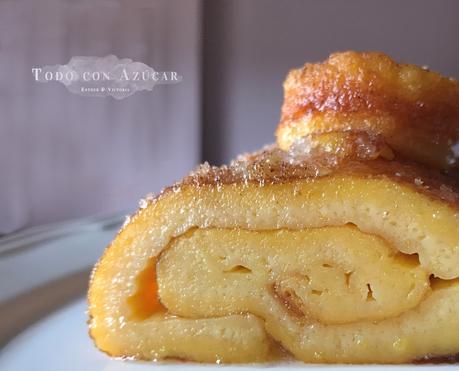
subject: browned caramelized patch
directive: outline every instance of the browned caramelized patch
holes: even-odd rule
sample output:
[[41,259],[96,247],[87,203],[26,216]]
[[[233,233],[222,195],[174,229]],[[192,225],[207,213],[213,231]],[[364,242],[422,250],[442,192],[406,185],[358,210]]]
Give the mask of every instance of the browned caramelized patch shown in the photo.
[[[306,64],[301,68],[290,72],[284,84],[286,96],[282,109],[281,124],[288,124],[288,120],[294,120],[308,113],[334,111],[342,113],[366,112],[372,116],[379,113],[388,113],[411,120],[411,127],[433,115],[446,119],[458,117],[458,104],[459,90],[457,81],[442,76],[434,72],[412,65],[397,63],[383,53],[366,52],[366,53],[350,52],[330,54],[329,59],[322,63]],[[448,131],[457,132],[444,123]]]
[[274,297],[278,299],[286,309],[289,313],[298,318],[304,318],[305,314],[301,307],[301,300],[296,294],[293,290],[281,290],[277,284],[273,284],[271,287],[271,292],[273,293]]
[[279,145],[285,149],[298,137],[315,133],[324,133],[332,131],[361,130],[382,135],[391,147],[407,158],[441,169],[459,169],[459,159],[452,147],[459,143],[459,85],[457,81],[413,65],[399,64],[382,53],[368,53],[346,52],[333,54],[324,63],[306,64],[301,68],[290,72],[284,84],[284,102],[282,107],[281,120],[276,133]]

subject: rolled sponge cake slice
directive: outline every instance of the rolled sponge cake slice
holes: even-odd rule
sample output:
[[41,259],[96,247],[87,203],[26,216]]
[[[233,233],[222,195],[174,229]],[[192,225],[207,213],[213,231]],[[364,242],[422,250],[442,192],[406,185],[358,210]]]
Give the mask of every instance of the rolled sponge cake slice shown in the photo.
[[90,333],[97,347],[112,356],[151,359],[177,358],[201,362],[247,363],[290,357],[304,362],[337,363],[403,363],[433,357],[448,357],[459,353],[459,187],[455,181],[414,163],[390,159],[373,143],[367,152],[350,145],[346,157],[337,157],[323,152],[303,151],[303,156],[292,156],[275,146],[241,157],[230,165],[217,168],[205,165],[158,196],[143,201],[139,210],[122,229],[94,268],[88,295]]

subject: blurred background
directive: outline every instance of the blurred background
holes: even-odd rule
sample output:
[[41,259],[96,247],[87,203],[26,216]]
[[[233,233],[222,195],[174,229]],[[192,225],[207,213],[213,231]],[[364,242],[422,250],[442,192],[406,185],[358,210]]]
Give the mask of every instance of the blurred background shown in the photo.
[[[292,0],[288,1],[258,0],[0,0],[0,200],[0,235],[31,226],[88,216],[133,211],[141,197],[181,178],[201,161],[222,164],[239,153],[253,150],[273,140],[282,101],[282,82],[290,68],[325,59],[333,51],[354,50],[373,50],[386,52],[396,60],[423,65],[452,77],[459,77],[458,19],[459,2],[454,0],[392,0],[380,1],[358,0]],[[164,71],[176,71],[184,77],[180,84],[158,86],[151,92],[141,92],[124,99],[83,97],[70,93],[59,83],[40,84],[33,80],[31,67],[67,63],[72,56],[103,56],[108,54],[130,58]]]

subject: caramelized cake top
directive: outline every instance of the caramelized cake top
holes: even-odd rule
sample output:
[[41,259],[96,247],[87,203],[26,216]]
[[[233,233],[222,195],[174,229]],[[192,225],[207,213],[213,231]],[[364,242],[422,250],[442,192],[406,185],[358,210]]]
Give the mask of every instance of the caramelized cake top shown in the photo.
[[399,153],[418,162],[442,169],[459,169],[459,82],[417,66],[397,63],[383,53],[372,53],[345,52],[332,54],[324,63],[306,64],[301,68],[290,71],[284,83],[284,102],[282,107],[280,124],[276,132],[278,144],[284,149],[288,148],[294,140],[304,135],[334,131],[362,130],[383,135],[388,144]]
[[[312,179],[334,175],[345,175],[366,178],[387,178],[414,188],[432,198],[441,200],[459,208],[459,180],[442,174],[435,170],[406,160],[402,160],[396,157],[381,137],[363,132],[349,132],[344,136],[340,132],[335,138],[335,133],[306,137],[299,141],[287,151],[282,150],[276,144],[266,146],[259,151],[242,155],[238,157],[229,164],[218,167],[204,163],[179,182],[164,189],[158,197],[169,192],[180,192],[182,187],[193,186],[213,186],[217,188],[229,184],[254,184],[263,185],[285,183],[301,179]],[[140,201],[141,208],[147,207],[148,202],[157,198],[149,194],[145,199]]]

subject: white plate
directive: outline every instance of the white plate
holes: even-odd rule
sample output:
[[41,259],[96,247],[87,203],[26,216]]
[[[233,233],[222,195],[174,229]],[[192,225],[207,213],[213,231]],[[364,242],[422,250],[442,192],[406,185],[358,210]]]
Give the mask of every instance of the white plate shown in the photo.
[[[94,262],[101,253],[104,247],[116,232],[117,225],[109,218],[95,222],[81,230],[81,224],[73,226],[68,230],[47,232],[35,240],[31,239],[31,233],[26,233],[14,239],[10,238],[4,246],[0,243],[0,288],[5,288],[0,294],[0,305],[0,337],[0,341],[11,340],[0,352],[0,371],[122,371],[131,370],[138,371],[147,370],[172,371],[184,370],[188,371],[205,370],[242,371],[294,369],[317,370],[321,369],[334,370],[348,370],[352,369],[367,370],[420,370],[441,368],[445,370],[459,369],[458,365],[356,366],[347,366],[307,365],[298,363],[286,364],[253,365],[235,366],[188,364],[178,362],[163,364],[144,362],[123,361],[110,358],[96,349],[88,335],[86,321],[86,300],[81,296],[85,289],[87,275],[74,275]],[[42,315],[45,308],[49,314],[13,338],[4,334],[23,325],[24,320],[33,318],[37,311],[43,311],[34,318]],[[62,293],[68,293],[74,289],[74,301],[64,306],[59,300],[65,299]],[[52,301],[59,303],[60,309],[50,313],[50,307],[45,305]],[[83,283],[76,288],[71,285],[77,278]],[[12,243],[17,244],[5,254],[6,248],[10,248]]]

